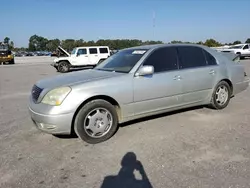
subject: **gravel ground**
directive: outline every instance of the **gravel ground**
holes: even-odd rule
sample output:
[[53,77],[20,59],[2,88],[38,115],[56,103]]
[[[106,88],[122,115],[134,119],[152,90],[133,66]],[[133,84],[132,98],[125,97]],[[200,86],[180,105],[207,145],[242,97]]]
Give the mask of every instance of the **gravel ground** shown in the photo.
[[[177,187],[208,188],[250,187],[250,88],[233,98],[227,108],[221,111],[217,111],[206,108],[198,108],[167,114],[130,123],[120,128],[116,135],[106,142],[95,145],[90,145],[77,138],[57,137],[41,132],[34,127],[29,117],[27,106],[28,95],[33,84],[39,79],[58,74],[54,68],[49,65],[49,61],[37,63],[29,60],[29,62],[20,62],[15,65],[0,66],[0,187],[7,188],[11,187],[16,188],[38,188],[47,187],[60,188],[104,188],[111,187],[116,182],[126,182],[134,180],[135,187],[140,187],[143,182],[145,187],[163,188]],[[250,76],[250,60],[243,60],[247,72]]]

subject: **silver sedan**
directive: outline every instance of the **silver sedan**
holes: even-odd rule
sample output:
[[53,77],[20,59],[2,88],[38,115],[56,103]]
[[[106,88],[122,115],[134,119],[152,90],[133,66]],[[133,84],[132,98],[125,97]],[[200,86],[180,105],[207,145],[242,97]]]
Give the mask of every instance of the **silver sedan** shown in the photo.
[[230,58],[223,54],[205,46],[188,44],[163,44],[157,45],[139,46],[122,50],[107,59],[93,69],[86,70],[64,74],[38,81],[33,87],[29,100],[29,111],[34,124],[41,130],[51,134],[70,134],[74,132],[83,140],[89,143],[94,144],[107,140],[116,132],[119,124],[135,119],[175,110],[202,105],[208,105],[218,110],[225,108],[229,103],[231,97],[247,89],[249,85],[249,79],[246,74],[243,67],[234,57]]

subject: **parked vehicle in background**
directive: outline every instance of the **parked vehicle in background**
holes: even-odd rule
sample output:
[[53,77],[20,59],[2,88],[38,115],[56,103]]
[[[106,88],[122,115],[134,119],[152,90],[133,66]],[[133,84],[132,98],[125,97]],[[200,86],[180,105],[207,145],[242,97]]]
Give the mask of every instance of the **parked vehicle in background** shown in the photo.
[[9,45],[4,43],[0,42],[0,65],[3,64],[15,64],[14,57],[14,55],[13,55],[11,50],[9,49]]
[[[202,105],[209,105],[218,110],[223,109],[228,105],[231,97],[245,90],[249,84],[249,79],[246,75],[243,65],[231,60],[222,53],[205,46],[190,44],[163,44],[161,45],[152,45],[135,47],[122,50],[113,55],[93,69],[80,71],[57,76],[38,81],[32,89],[29,101],[29,110],[32,120],[38,128],[48,133],[55,134],[71,134],[74,130],[80,138],[85,141],[93,144],[105,141],[111,137],[117,130],[118,124],[135,119],[152,115],[184,108]],[[78,49],[75,48],[74,55]]]
[[52,64],[51,65],[55,67],[59,72],[64,73],[69,72],[71,68],[85,68],[87,67],[92,68],[106,59],[110,56],[110,50],[108,46],[93,46],[89,47],[80,47],[74,48],[70,54],[65,50],[61,47],[58,47],[59,50],[66,55],[66,57],[62,57],[56,58]]
[[241,59],[244,59],[246,57],[250,57],[250,44],[240,44],[232,46],[227,49],[222,50],[222,52],[230,52],[235,54],[239,54]]

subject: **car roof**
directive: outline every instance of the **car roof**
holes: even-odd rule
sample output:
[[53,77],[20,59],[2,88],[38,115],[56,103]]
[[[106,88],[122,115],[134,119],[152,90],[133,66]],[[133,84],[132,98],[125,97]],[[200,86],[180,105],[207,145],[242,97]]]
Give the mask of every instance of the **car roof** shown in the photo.
[[164,43],[166,44],[161,44],[145,45],[137,46],[129,48],[126,49],[145,49],[147,50],[154,49],[162,47],[169,47],[184,46],[193,46],[200,47],[204,48],[206,46],[197,44],[183,43],[168,44]]
[[81,48],[79,49],[84,48],[110,48],[107,46],[81,46],[76,48]]

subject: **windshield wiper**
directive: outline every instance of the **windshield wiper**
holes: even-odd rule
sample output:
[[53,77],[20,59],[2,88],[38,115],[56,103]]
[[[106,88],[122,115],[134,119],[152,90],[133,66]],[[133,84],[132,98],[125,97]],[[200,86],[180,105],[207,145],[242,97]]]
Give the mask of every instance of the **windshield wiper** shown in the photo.
[[98,70],[104,71],[113,72],[121,73],[125,73],[127,72],[113,69],[105,69],[97,68],[99,69],[95,69]]

